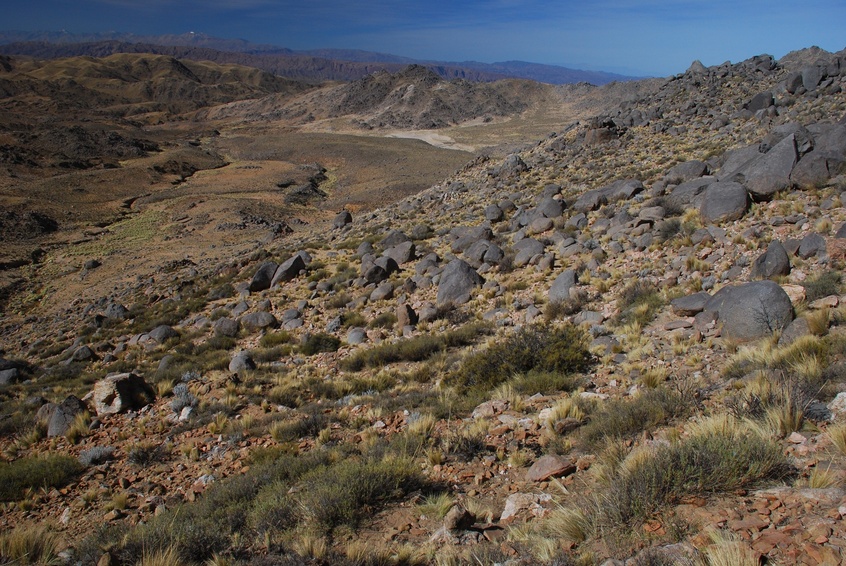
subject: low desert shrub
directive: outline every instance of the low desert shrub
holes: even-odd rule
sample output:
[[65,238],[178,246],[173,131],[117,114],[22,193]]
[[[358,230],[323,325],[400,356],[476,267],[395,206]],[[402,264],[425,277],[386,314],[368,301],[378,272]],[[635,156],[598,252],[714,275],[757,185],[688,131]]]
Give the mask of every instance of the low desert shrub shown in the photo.
[[589,444],[594,446],[608,440],[629,438],[687,414],[692,408],[692,399],[687,398],[687,394],[662,386],[652,389],[648,389],[629,399],[620,399],[608,401],[592,414],[590,422],[582,429],[583,439]]
[[304,355],[309,356],[323,352],[336,352],[340,346],[341,342],[337,337],[324,333],[317,333],[309,336],[301,346],[300,350]]
[[429,334],[401,340],[396,342],[383,344],[364,350],[360,350],[341,362],[342,369],[349,371],[360,371],[366,367],[379,368],[389,364],[402,361],[415,362],[427,360],[439,352],[445,351],[449,348],[469,345],[490,330],[490,326],[486,324],[470,324],[451,332],[435,335]]
[[510,379],[515,375],[529,372],[533,370],[544,372],[573,373],[585,371],[592,364],[592,357],[588,351],[586,335],[578,328],[572,325],[554,326],[544,324],[524,327],[485,349],[466,357],[459,370],[452,375],[449,381],[460,388],[479,388],[489,390]]
[[806,299],[809,302],[831,295],[839,295],[841,284],[841,275],[838,271],[828,270],[806,280],[802,284],[805,289]]
[[615,323],[622,325],[635,323],[644,326],[650,322],[664,302],[655,285],[643,280],[638,280],[628,285],[621,291],[617,305],[620,312],[614,319]]
[[47,454],[40,456],[28,456],[9,463],[0,462],[0,501],[15,501],[22,497],[27,490],[54,487],[58,488],[67,485],[83,470],[83,465],[75,458],[62,454]]
[[305,522],[319,531],[328,532],[342,525],[353,527],[367,514],[368,508],[383,501],[397,498],[403,494],[418,488],[422,483],[418,467],[410,460],[388,456],[380,460],[367,458],[342,460],[332,466],[315,470],[303,476],[299,484],[300,489],[294,495],[298,509]]

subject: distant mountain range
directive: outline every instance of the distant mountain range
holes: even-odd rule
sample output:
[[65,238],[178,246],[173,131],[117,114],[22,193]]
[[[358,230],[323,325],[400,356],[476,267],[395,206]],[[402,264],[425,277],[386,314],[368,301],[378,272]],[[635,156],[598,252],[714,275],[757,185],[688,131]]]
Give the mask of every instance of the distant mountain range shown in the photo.
[[641,78],[596,71],[577,70],[559,66],[516,61],[494,63],[425,61],[388,54],[348,49],[324,49],[297,51],[274,45],[256,44],[240,39],[222,39],[199,33],[148,36],[117,32],[78,34],[63,32],[36,32],[0,31],[0,53],[49,59],[78,56],[102,57],[118,53],[152,53],[192,60],[206,60],[221,64],[229,63],[255,67],[288,78],[313,81],[339,80],[344,81],[357,80],[380,70],[396,72],[411,64],[417,64],[430,68],[441,77],[449,79],[459,78],[479,82],[487,82],[508,78],[519,78],[554,84],[588,83],[598,85]]

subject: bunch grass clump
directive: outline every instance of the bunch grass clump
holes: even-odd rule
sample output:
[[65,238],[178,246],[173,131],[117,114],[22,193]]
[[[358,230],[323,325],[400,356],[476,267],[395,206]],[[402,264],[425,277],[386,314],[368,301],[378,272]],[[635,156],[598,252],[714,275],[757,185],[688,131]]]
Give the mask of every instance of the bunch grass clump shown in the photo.
[[783,480],[790,472],[790,467],[778,444],[747,424],[729,415],[720,415],[702,421],[689,428],[689,435],[676,443],[634,452],[619,465],[600,508],[600,521],[616,525],[642,521],[666,505],[674,503],[687,496],[730,492],[766,481]]
[[587,338],[581,329],[570,324],[556,326],[542,324],[521,328],[498,342],[479,352],[472,354],[465,359],[460,368],[451,378],[451,383],[462,389],[473,388],[489,390],[509,380],[515,375],[524,374],[532,371],[570,374],[582,372],[588,369],[594,360],[587,348]]

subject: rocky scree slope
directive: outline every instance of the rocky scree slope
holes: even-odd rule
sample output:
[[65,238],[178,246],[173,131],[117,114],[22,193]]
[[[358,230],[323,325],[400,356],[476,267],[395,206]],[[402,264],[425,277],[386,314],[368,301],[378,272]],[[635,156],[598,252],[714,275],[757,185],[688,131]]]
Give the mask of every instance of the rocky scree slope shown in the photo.
[[297,230],[281,244],[219,266],[176,265],[91,304],[71,304],[57,320],[8,320],[4,328],[3,446],[9,477],[35,459],[71,455],[82,463],[44,489],[8,493],[0,522],[16,527],[49,519],[69,541],[99,524],[107,527],[63,552],[80,560],[136,563],[141,549],[176,552],[185,563],[226,557],[236,563],[458,563],[472,559],[517,563],[715,563],[729,551],[749,562],[839,564],[846,553],[843,399],[846,390],[841,275],[846,247],[843,206],[846,115],[844,54],[816,53],[816,59],[758,57],[733,65],[692,68],[666,82],[654,97],[631,102],[619,111],[569,128],[501,161],[480,157],[449,180],[390,207],[360,214],[341,213],[324,231]]

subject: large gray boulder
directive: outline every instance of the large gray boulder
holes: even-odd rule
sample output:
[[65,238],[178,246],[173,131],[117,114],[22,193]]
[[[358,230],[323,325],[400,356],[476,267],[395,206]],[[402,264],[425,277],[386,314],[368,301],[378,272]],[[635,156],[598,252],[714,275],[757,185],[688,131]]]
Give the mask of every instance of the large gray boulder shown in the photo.
[[277,262],[269,261],[261,264],[250,282],[248,289],[251,293],[263,291],[270,288],[273,278],[278,266]]
[[707,173],[708,169],[708,165],[702,161],[696,160],[692,160],[686,162],[680,163],[672,167],[665,175],[665,180],[669,183],[677,184],[701,177]]
[[401,265],[415,259],[416,249],[415,244],[411,241],[406,241],[387,249],[383,252],[383,256],[392,258],[398,265]]
[[298,276],[301,270],[305,269],[306,263],[302,255],[298,253],[287,260],[278,266],[275,271],[271,281],[270,287],[273,288],[284,282],[290,281]]
[[534,256],[544,253],[545,247],[543,243],[533,238],[525,238],[517,242],[513,247],[515,252],[514,263],[513,261],[515,267],[521,267],[527,265]]
[[438,285],[437,300],[437,305],[454,304],[463,304],[469,301],[473,290],[484,283],[484,279],[467,263],[459,259],[453,259],[444,269],[440,276],[440,280]]
[[569,299],[571,289],[574,288],[577,282],[577,275],[575,270],[568,269],[563,272],[553,281],[548,294],[549,303],[558,303]]
[[684,210],[688,208],[700,206],[702,197],[707,187],[716,181],[715,177],[708,176],[691,180],[684,182],[673,189],[665,198],[665,202],[668,207],[678,210]]
[[353,220],[350,212],[345,210],[337,214],[333,221],[333,228],[337,229],[341,229],[352,223]]
[[255,332],[267,328],[275,328],[279,326],[279,323],[275,316],[266,311],[260,311],[246,314],[239,319],[240,325],[250,332]]
[[231,360],[228,367],[229,371],[233,373],[236,373],[248,370],[253,370],[257,367],[249,351],[240,351]]
[[742,218],[748,207],[748,195],[746,190],[741,184],[732,182],[718,182],[709,185],[703,193],[700,208],[700,213],[704,222],[711,223],[727,222]]
[[790,175],[798,160],[795,133],[787,136],[766,153],[757,156],[732,174],[729,180],[742,182],[755,200],[765,200],[769,199],[778,192],[791,187]]
[[132,373],[110,374],[95,384],[92,396],[95,411],[98,416],[106,414],[113,414],[141,409],[155,400],[155,393],[142,377]]
[[781,243],[777,240],[773,240],[768,246],[767,250],[754,261],[751,272],[751,277],[757,279],[769,279],[780,276],[789,275],[791,268],[790,260],[787,252]]
[[115,302],[110,302],[104,310],[104,316],[110,319],[123,319],[129,317],[129,312],[127,308],[123,305],[119,303]]
[[171,327],[167,325],[160,325],[148,333],[149,338],[159,343],[159,344],[164,343],[167,339],[178,337],[179,335],[177,331]]
[[783,329],[793,320],[794,314],[792,304],[787,294],[776,282],[766,280],[725,287],[716,293],[705,305],[704,312],[714,314],[722,328],[722,336],[735,340],[746,341],[761,338]]
[[48,403],[41,407],[36,414],[36,418],[47,425],[47,436],[51,438],[65,435],[74,422],[76,416],[88,410],[88,406],[76,396],[70,395],[61,404]]
[[802,239],[797,253],[801,258],[806,259],[815,256],[826,254],[826,241],[821,235],[812,232],[808,234]]

